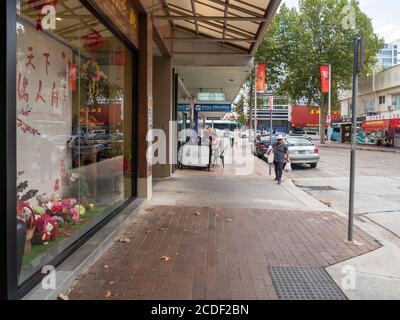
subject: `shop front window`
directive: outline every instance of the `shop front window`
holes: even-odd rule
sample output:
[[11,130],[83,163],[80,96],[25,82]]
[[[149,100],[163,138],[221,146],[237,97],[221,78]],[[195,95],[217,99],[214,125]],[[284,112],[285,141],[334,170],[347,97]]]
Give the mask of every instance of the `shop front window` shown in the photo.
[[17,14],[17,220],[18,250],[17,255],[20,284],[42,269],[96,225],[107,217],[133,196],[133,131],[133,53],[97,18],[77,0],[20,0]]

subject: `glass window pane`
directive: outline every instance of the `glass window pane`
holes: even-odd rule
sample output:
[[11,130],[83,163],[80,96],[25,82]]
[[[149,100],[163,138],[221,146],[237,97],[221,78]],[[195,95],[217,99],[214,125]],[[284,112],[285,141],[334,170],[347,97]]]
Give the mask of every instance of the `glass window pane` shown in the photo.
[[[78,0],[39,1],[21,1],[21,11],[17,18],[17,166],[18,183],[17,188],[18,241],[25,248],[19,254],[21,270],[19,280],[20,284],[43,267],[119,207],[132,196],[132,160],[134,156],[132,147],[133,89],[133,53],[107,27],[87,10]],[[44,16],[41,12],[46,3],[48,15]]]

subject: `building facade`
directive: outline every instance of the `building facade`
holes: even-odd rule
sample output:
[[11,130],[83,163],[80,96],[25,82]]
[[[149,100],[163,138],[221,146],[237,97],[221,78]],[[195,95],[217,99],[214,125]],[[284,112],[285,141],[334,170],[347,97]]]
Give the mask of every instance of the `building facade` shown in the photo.
[[[373,144],[398,145],[400,136],[399,133],[398,119],[400,119],[400,65],[398,65],[372,75],[360,80],[359,87],[358,111],[357,115],[360,119],[360,137],[359,142],[365,142]],[[352,91],[345,91],[340,94],[342,117],[349,118],[352,114]],[[380,124],[375,121],[382,121]],[[367,139],[362,139],[364,135]]]
[[385,44],[384,48],[379,51],[378,56],[378,60],[377,65],[378,67],[386,69],[386,68],[390,68],[399,64],[400,62],[400,39],[389,44]]
[[[65,284],[99,257],[102,248],[118,238],[122,227],[131,220],[138,205],[152,197],[153,180],[171,176],[174,170],[178,137],[179,101],[189,101],[189,109],[182,112],[192,120],[196,112],[206,112],[203,117],[213,117],[213,107],[196,105],[196,96],[203,88],[224,92],[228,106],[233,102],[253,64],[254,55],[281,1],[257,0],[256,6],[245,2],[215,6],[215,1],[205,0],[194,8],[185,0],[6,0],[1,2],[0,66],[2,110],[1,123],[1,187],[5,214],[0,215],[0,299],[50,298],[62,290],[58,287],[49,291],[41,285],[42,278],[54,268]],[[148,157],[153,141],[152,128],[165,132],[166,161],[153,163]],[[227,19],[233,5],[236,18]],[[209,16],[208,21],[197,16]]]

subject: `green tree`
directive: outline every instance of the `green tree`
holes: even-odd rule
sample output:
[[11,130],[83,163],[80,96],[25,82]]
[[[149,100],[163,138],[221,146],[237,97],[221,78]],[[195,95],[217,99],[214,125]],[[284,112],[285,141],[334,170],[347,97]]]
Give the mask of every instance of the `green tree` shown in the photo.
[[[299,0],[299,9],[290,9],[283,4],[279,12],[273,20],[257,53],[256,63],[266,63],[268,86],[269,90],[276,94],[288,96],[292,103],[305,103],[309,105],[321,105],[322,119],[325,119],[328,112],[327,96],[321,94],[320,65],[332,64],[332,111],[339,109],[338,96],[340,91],[350,89],[352,84],[353,58],[353,40],[355,36],[360,36],[363,32],[366,38],[365,65],[365,73],[370,72],[375,64],[378,51],[383,47],[384,43],[374,32],[371,19],[359,9],[359,0]],[[323,121],[323,133],[325,130],[325,121]]]
[[243,126],[248,124],[248,118],[244,110],[246,102],[245,96],[242,94],[241,94],[238,102],[234,104],[234,112],[235,112],[239,115],[239,119],[238,120],[239,124]]

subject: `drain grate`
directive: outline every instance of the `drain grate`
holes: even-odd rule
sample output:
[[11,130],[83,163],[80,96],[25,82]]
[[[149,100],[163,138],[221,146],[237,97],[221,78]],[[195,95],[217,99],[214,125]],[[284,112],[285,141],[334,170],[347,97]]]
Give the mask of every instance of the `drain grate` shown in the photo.
[[344,294],[323,268],[303,267],[269,267],[269,272],[276,292],[279,299],[284,300],[347,300]]

